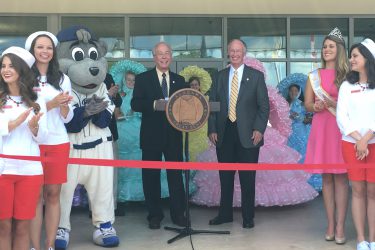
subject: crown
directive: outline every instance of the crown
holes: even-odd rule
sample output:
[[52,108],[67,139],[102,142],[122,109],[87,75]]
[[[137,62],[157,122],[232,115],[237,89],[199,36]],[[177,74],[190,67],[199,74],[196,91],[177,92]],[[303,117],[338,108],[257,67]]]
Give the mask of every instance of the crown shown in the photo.
[[344,39],[342,35],[340,30],[336,27],[328,34],[328,36],[332,36],[336,37],[343,42],[344,42]]

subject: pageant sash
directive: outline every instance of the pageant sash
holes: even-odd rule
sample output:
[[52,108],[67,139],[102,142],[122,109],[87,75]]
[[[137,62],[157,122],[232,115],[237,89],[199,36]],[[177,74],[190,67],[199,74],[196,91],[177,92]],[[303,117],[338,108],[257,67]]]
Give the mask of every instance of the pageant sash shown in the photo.
[[[330,102],[337,103],[322,87],[321,82],[320,72],[319,69],[318,69],[309,73],[309,79],[313,90],[316,96],[321,100],[326,103],[326,100],[329,100]],[[335,116],[336,116],[336,108],[332,107],[329,107],[328,110],[331,113]]]

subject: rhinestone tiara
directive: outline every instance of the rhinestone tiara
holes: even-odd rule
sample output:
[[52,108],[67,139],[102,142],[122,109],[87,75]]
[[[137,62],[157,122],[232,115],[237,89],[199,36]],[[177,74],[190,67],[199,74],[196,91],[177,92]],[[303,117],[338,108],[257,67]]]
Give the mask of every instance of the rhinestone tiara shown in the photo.
[[340,30],[336,27],[328,34],[328,36],[332,36],[336,37],[342,41],[343,43],[344,41],[344,39],[342,35]]

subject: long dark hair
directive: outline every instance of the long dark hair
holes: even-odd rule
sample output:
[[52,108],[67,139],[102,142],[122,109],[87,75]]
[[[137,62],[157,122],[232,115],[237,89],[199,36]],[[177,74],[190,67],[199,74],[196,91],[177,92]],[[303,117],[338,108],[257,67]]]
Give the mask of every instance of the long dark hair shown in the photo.
[[[19,78],[18,85],[19,83],[20,94],[22,97],[22,101],[24,101],[28,107],[33,107],[36,112],[40,111],[40,106],[35,102],[38,98],[37,94],[33,91],[33,87],[34,87],[37,81],[35,76],[33,72],[25,62],[19,57],[13,54],[9,53],[4,55],[0,60],[0,65],[2,65],[4,57],[8,57],[12,63],[12,65],[17,73],[19,74]],[[8,85],[0,75],[0,111],[4,105],[7,101],[7,95],[11,95],[9,90]]]
[[193,76],[191,77],[190,77],[188,81],[188,82],[190,86],[191,82],[193,82],[195,79],[198,83],[200,87],[200,81],[199,77]]
[[[357,48],[359,52],[366,60],[365,64],[365,68],[367,75],[367,82],[369,85],[370,90],[375,88],[375,60],[373,56],[369,50],[362,44],[361,43],[357,43],[357,44],[352,45],[350,49],[350,57],[352,52],[355,48]],[[354,84],[359,81],[359,72],[357,72],[352,70],[347,74],[346,78],[349,83]]]
[[298,98],[300,100],[303,102],[304,102],[304,95],[302,90],[300,86],[296,84],[291,84],[288,88],[288,92],[287,97],[286,99],[289,104],[293,101],[292,100],[290,97],[289,92],[292,87],[295,87],[299,90],[297,91],[301,91],[301,93]]
[[[54,47],[54,43],[52,40],[48,35],[43,34],[38,36],[32,41],[30,52],[35,58],[35,54],[34,50],[35,44],[38,38],[43,37],[44,37],[48,38],[51,42],[53,49],[53,55],[51,60],[49,63],[47,73],[47,82],[52,85],[55,89],[60,90],[62,90],[60,85],[62,82],[64,77],[63,73],[59,70],[59,63],[57,57],[57,53],[55,45]],[[40,73],[36,65],[37,63],[36,61],[32,67],[32,69],[37,77],[40,77]],[[37,82],[37,86],[39,86],[39,82]]]

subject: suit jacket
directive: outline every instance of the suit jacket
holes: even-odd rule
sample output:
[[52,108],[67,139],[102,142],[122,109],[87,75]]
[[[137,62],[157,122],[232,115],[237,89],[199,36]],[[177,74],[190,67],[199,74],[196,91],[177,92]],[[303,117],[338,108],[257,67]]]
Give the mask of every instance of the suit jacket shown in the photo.
[[[147,71],[136,76],[132,100],[131,101],[131,107],[134,111],[143,113],[142,114],[140,133],[140,147],[144,150],[164,150],[168,144],[182,150],[182,133],[171,126],[167,120],[165,112],[157,111],[154,110],[154,100],[164,99],[161,87],[155,67],[154,69]],[[170,81],[169,97],[178,90],[188,87],[183,77],[173,72],[169,71],[169,83]]]
[[[255,146],[251,138],[254,130],[257,130],[263,134],[264,134],[267,125],[269,114],[269,103],[268,94],[263,73],[245,65],[241,81],[236,108],[237,126],[241,145],[245,148],[261,147],[264,143],[263,138],[260,143]],[[228,117],[229,105],[229,87],[228,87],[230,68],[229,67],[219,71],[216,78],[214,81],[210,94],[210,101],[216,102],[220,102],[220,112],[211,113],[208,122],[208,134],[217,132],[218,136],[217,148],[221,146]]]

